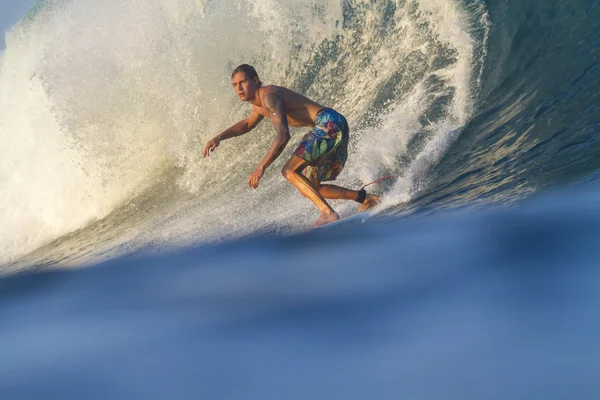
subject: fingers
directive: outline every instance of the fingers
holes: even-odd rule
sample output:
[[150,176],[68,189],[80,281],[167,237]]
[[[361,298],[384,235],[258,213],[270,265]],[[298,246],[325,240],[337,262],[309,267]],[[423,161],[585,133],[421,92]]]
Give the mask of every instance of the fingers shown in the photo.
[[248,181],[249,186],[253,188],[253,189],[257,189],[259,185],[259,178],[253,175],[251,175]]
[[211,154],[209,153],[214,151],[216,147],[215,143],[213,143],[209,142],[205,147],[204,152],[204,157],[206,157],[210,155]]

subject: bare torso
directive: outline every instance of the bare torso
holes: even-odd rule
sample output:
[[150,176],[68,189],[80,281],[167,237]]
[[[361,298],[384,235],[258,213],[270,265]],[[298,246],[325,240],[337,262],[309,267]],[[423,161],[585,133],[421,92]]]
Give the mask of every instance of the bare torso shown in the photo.
[[264,106],[263,99],[269,95],[273,94],[279,96],[283,103],[289,126],[298,127],[307,126],[312,127],[317,113],[325,107],[289,89],[273,85],[262,87],[257,91],[257,97],[251,102],[255,111],[267,118],[272,118],[271,114]]

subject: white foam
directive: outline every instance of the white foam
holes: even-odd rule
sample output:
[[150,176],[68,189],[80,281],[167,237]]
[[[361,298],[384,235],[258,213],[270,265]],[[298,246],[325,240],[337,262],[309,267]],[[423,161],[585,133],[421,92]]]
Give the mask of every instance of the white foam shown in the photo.
[[[263,82],[293,87],[309,77],[315,79],[304,89],[310,97],[347,115],[352,129],[351,155],[338,183],[354,187],[379,177],[384,171],[406,175],[387,195],[386,206],[404,202],[451,142],[450,132],[460,127],[471,114],[474,48],[468,11],[454,1],[442,0],[398,2],[391,22],[383,23],[392,3],[318,1],[264,0],[239,0],[228,2],[181,0],[166,2],[155,0],[73,0],[44,10],[27,25],[10,32],[0,74],[0,180],[1,262],[17,257],[105,215],[143,190],[166,168],[181,167],[183,172],[177,183],[182,191],[195,194],[195,200],[167,205],[150,218],[138,241],[182,244],[253,232],[272,225],[287,230],[304,229],[317,215],[316,209],[282,178],[278,171],[304,131],[295,130],[291,145],[267,172],[257,193],[246,187],[247,178],[269,146],[274,134],[268,121],[249,135],[226,142],[207,160],[201,156],[205,141],[248,114],[250,108],[235,99],[228,78],[233,67],[244,62],[255,64]],[[398,162],[413,137],[424,132],[429,139],[411,166],[401,167]],[[443,117],[423,126],[422,113],[444,94],[452,98]],[[456,52],[456,60],[443,68],[433,68],[433,60],[442,45]],[[397,77],[401,80],[383,105],[373,106]],[[344,26],[343,7],[354,7],[353,27]],[[434,76],[444,84],[435,90],[427,83]],[[345,214],[355,205],[333,202]],[[373,118],[379,122],[357,129],[367,118]]]

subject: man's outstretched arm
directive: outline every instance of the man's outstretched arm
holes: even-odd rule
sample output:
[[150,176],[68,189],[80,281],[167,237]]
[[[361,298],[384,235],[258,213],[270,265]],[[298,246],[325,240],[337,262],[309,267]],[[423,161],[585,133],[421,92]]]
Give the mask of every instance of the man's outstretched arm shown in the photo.
[[251,131],[261,122],[264,117],[260,114],[254,110],[253,110],[248,118],[240,121],[216,136],[207,143],[204,150],[204,157],[206,157],[219,146],[220,142],[223,140],[242,135]]
[[248,182],[251,187],[256,188],[258,187],[258,183],[263,174],[265,169],[281,154],[290,139],[289,129],[284,107],[283,102],[279,96],[275,94],[268,94],[264,100],[264,106],[271,114],[271,118],[273,126],[276,132],[276,137],[266,154],[261,161],[259,165],[250,177]]

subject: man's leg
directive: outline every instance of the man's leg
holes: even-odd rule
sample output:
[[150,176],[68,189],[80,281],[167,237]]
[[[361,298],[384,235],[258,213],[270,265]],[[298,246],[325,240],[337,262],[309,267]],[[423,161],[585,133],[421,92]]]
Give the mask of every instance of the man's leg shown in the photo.
[[296,155],[293,155],[285,165],[282,170],[282,173],[286,179],[296,187],[301,193],[304,196],[311,200],[317,207],[321,211],[321,215],[313,227],[317,227],[340,219],[339,215],[334,211],[319,192],[301,172],[309,163]]
[[333,185],[327,184],[320,184],[316,187],[318,187],[319,192],[324,198],[329,199],[338,199],[355,200],[359,194],[358,191],[353,190]]
[[[359,191],[357,191],[329,184],[321,185],[319,181],[312,181],[313,185],[318,189],[320,195],[326,199],[343,199],[356,201],[359,195]],[[380,197],[378,196],[367,194],[365,198],[362,202],[357,212],[361,212],[380,204]]]

